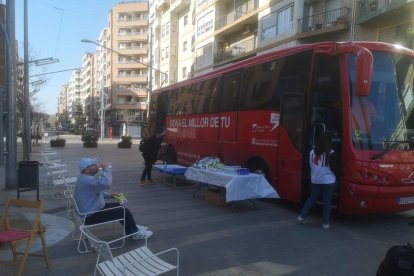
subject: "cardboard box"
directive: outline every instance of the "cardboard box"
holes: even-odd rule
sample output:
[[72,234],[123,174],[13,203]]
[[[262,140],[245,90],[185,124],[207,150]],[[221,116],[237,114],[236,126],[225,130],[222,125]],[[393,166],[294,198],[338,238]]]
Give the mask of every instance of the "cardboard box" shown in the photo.
[[225,206],[226,204],[226,199],[225,194],[224,194],[219,191],[210,190],[206,190],[204,194],[205,198],[205,200],[216,205],[221,206]]

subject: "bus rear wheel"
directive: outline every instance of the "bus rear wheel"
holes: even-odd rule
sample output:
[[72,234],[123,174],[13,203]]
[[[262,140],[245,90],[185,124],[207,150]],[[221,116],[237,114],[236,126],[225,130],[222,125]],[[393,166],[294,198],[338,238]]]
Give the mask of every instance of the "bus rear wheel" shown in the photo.
[[173,145],[169,144],[166,147],[166,163],[169,164],[177,164],[177,156],[176,151]]
[[270,171],[267,165],[263,160],[259,159],[252,159],[254,160],[250,160],[246,165],[246,166],[252,174],[253,173],[258,173],[263,174],[268,182],[271,183],[271,178]]

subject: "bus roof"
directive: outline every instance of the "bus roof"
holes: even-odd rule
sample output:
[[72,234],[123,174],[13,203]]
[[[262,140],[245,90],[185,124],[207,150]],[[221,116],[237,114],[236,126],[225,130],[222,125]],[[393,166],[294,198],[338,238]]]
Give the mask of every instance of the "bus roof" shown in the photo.
[[278,50],[264,54],[252,57],[206,73],[162,88],[157,89],[152,92],[155,94],[163,91],[177,88],[211,78],[230,72],[238,68],[244,68],[280,57],[310,50],[316,50],[323,49],[328,50],[329,48],[338,47],[345,44],[352,44],[364,47],[370,50],[394,52],[406,55],[410,55],[414,56],[414,52],[413,50],[396,45],[382,42],[369,42],[365,41],[347,42],[339,42],[330,41],[326,42],[299,45]]

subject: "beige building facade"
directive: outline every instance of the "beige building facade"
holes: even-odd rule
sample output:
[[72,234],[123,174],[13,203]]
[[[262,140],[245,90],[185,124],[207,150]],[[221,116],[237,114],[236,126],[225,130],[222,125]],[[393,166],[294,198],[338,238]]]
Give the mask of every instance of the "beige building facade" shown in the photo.
[[[105,109],[105,135],[111,127],[114,135],[120,135],[125,118],[135,116],[135,123],[144,124],[147,116],[148,92],[213,70],[247,58],[279,49],[302,44],[324,41],[359,41],[363,40],[393,43],[412,48],[414,47],[414,0],[150,0],[118,3],[109,13],[107,28],[103,29],[99,37],[99,42],[104,48],[98,47],[95,56],[94,94],[98,99],[94,102],[87,103],[87,75],[83,74],[82,91],[85,111],[94,109],[99,122],[101,106]],[[73,85],[69,84],[68,103],[73,103]]]
[[110,97],[110,107],[106,110],[111,114],[106,114],[108,126],[112,128],[114,135],[120,135],[122,125],[125,121],[127,116],[129,118],[135,117],[140,118],[146,113],[147,107],[148,62],[148,2],[144,1],[136,1],[132,2],[125,2],[115,5],[109,13],[106,37],[106,47],[114,51],[107,50],[105,59],[106,63],[106,68],[105,87]]
[[[97,44],[99,45],[94,53],[84,53],[82,60],[82,70],[75,71],[67,85],[67,98],[68,106],[66,111],[71,124],[75,123],[76,104],[82,106],[83,115],[86,119],[86,127],[93,128],[99,130],[101,124],[104,123],[104,135],[108,136],[110,128],[112,135],[119,136],[122,131],[122,125],[126,121],[142,124],[146,116],[148,93],[148,48],[148,1],[133,1],[131,2],[122,2],[114,6],[108,13],[108,24],[99,35]],[[63,87],[61,93],[65,93]]]
[[[397,0],[233,0],[156,0],[150,2],[150,27],[154,33],[152,37],[152,47],[154,66],[169,75],[166,85],[185,79],[246,58],[282,48],[308,43],[323,41],[352,41],[367,40],[401,44],[407,47],[413,48],[414,10],[414,2]],[[161,85],[160,78],[154,77],[152,86],[156,88]],[[166,48],[169,47],[168,55],[169,59],[166,59]]]

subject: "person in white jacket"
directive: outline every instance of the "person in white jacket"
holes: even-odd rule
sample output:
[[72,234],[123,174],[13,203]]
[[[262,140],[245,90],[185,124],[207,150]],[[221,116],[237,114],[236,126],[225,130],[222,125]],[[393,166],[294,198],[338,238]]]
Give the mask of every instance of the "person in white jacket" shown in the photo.
[[297,219],[299,223],[305,223],[305,218],[322,193],[323,203],[323,216],[322,220],[323,222],[322,226],[325,230],[330,228],[330,219],[332,195],[335,187],[336,179],[335,173],[337,170],[337,161],[336,154],[332,148],[331,143],[331,138],[329,134],[323,134],[320,138],[318,143],[315,148],[311,150],[309,160],[311,175],[311,195],[306,201]]

